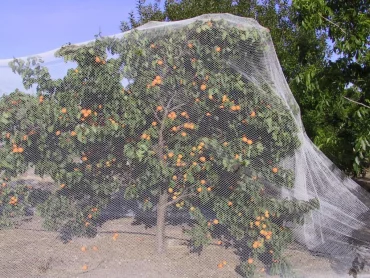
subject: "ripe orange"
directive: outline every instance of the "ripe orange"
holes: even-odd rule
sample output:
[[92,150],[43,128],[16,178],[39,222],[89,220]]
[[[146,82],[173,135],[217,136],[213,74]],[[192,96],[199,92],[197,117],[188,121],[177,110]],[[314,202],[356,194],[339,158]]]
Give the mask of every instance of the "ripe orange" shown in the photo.
[[100,63],[101,61],[102,60],[98,57],[95,57],[95,61],[96,63]]
[[191,48],[193,48],[193,44],[189,43],[188,42],[188,47]]
[[201,180],[200,182],[202,185],[206,184],[206,181],[205,180]]
[[204,84],[203,83],[200,87],[200,88],[202,91],[206,90],[207,86]]
[[213,189],[211,187],[207,187],[207,191],[211,192],[210,191]]
[[83,160],[81,161],[85,161],[89,159],[85,156],[84,155],[81,159]]
[[162,111],[163,109],[163,107],[161,106],[157,106],[156,111]]
[[211,113],[207,112],[206,115],[207,116],[211,116]]
[[61,111],[63,114],[67,113],[67,109],[66,108],[62,108]]
[[21,147],[19,147],[18,150],[19,153],[21,153],[25,150]]
[[84,252],[88,249],[84,246],[82,246],[81,249],[82,252]]
[[247,141],[248,143],[248,138],[244,136],[242,137],[242,141],[246,143]]
[[76,132],[75,131],[71,131],[71,136],[76,136]]
[[230,201],[228,201],[228,206],[232,206],[234,204]]
[[277,173],[278,172],[278,168],[276,167],[275,166],[272,170],[273,173]]
[[247,262],[249,263],[247,264],[253,264],[253,258],[249,258]]
[[197,189],[197,193],[198,191],[200,193],[202,190],[201,186],[200,188],[199,186]]
[[253,110],[250,115],[252,118],[256,116],[256,114]]
[[187,135],[187,133],[186,132],[182,132],[181,135],[181,136],[186,137]]
[[202,157],[199,158],[200,161],[204,163],[206,160],[206,158],[202,156]]
[[253,144],[253,141],[249,139],[248,141],[247,139],[247,144],[249,145]]
[[175,175],[171,178],[175,181],[177,180],[177,176]]
[[155,120],[153,123],[152,121],[152,126],[156,126],[157,124],[157,122]]
[[217,240],[217,245],[222,245],[222,241],[220,239],[218,242]]
[[213,221],[213,225],[214,223],[215,225],[219,224],[219,220],[218,219],[214,219]]
[[220,52],[221,51],[221,47],[217,46],[216,48],[216,52]]
[[159,65],[163,65],[163,61],[162,60],[158,60],[157,63]]

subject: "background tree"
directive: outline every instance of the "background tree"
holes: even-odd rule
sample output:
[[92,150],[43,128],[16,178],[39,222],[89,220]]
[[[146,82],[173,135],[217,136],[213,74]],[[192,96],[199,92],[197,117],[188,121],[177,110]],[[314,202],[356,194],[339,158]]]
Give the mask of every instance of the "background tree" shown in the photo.
[[324,68],[313,68],[307,76],[302,75],[305,82],[313,84],[307,87],[307,93],[312,95],[314,106],[318,111],[309,111],[313,121],[317,121],[317,125],[312,124],[313,132],[316,136],[315,143],[322,147],[326,154],[343,169],[358,175],[364,168],[369,166],[370,128],[369,114],[370,94],[369,80],[370,74],[369,62],[370,58],[369,52],[370,26],[369,6],[367,1],[358,0],[352,1],[331,0],[320,1],[293,0],[294,6],[297,9],[299,24],[308,30],[313,30],[317,33],[323,33],[327,34],[332,43],[331,52],[338,57],[333,61],[327,59]]

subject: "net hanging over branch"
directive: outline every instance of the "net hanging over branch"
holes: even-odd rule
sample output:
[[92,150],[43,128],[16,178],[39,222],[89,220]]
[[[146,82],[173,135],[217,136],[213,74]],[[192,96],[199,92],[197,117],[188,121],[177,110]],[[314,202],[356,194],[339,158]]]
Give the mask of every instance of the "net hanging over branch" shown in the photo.
[[[155,244],[157,253],[167,252],[166,233],[171,218],[181,218],[188,226],[186,233],[191,251],[201,250],[217,237],[228,238],[228,242],[244,254],[240,256],[239,274],[251,278],[262,264],[264,273],[288,275],[290,262],[296,270],[302,267],[289,261],[289,249],[294,242],[299,250],[306,250],[337,261],[347,270],[354,267],[354,261],[364,265],[361,250],[368,250],[370,239],[364,231],[368,230],[369,193],[343,174],[307,137],[301,119],[300,110],[284,77],[268,30],[254,20],[227,14],[210,14],[176,22],[151,22],[127,32],[82,44],[65,46],[55,51],[56,61],[74,62],[78,67],[68,69],[66,75],[54,80],[42,58],[16,59],[7,62],[13,71],[21,76],[25,90],[35,86],[37,95],[29,95],[16,91],[1,98],[0,109],[2,116],[0,126],[3,138],[0,164],[5,187],[0,193],[5,202],[0,203],[0,220],[9,226],[34,206],[43,218],[43,227],[60,233],[64,239],[76,236],[96,236],[119,195],[135,204],[128,209],[136,216],[155,219]],[[35,200],[35,189],[12,184],[11,180],[26,171],[32,165],[37,175],[49,175],[55,183],[44,190],[39,189]]]

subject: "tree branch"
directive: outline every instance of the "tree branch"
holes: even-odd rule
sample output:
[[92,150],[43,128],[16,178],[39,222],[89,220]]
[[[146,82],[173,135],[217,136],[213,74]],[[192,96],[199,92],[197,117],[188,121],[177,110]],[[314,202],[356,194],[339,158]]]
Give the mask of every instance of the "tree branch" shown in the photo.
[[347,34],[346,31],[337,24],[325,17],[320,13],[319,12],[320,17],[332,24],[338,28],[345,34]]
[[349,101],[355,103],[359,105],[361,105],[367,108],[370,108],[370,106],[364,104],[353,100],[348,98],[344,96],[342,97]]

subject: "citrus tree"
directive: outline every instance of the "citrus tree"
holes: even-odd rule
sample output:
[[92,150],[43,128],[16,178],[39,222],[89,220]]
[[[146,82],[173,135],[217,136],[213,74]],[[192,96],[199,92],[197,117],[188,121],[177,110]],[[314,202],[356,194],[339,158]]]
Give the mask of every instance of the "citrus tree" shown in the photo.
[[[159,29],[155,32],[134,30],[126,34],[123,39],[98,39],[92,44],[80,47],[70,46],[62,47],[56,54],[78,64],[77,69],[70,69],[64,79],[52,80],[46,68],[35,58],[26,61],[14,60],[10,66],[23,77],[25,88],[37,83],[38,97],[31,97],[17,92],[2,100],[0,107],[2,114],[0,124],[4,145],[1,151],[4,182],[26,170],[29,165],[34,165],[37,175],[49,174],[58,183],[46,200],[37,207],[47,228],[66,232],[72,235],[94,235],[98,224],[99,212],[110,200],[113,194],[123,187],[126,198],[141,201],[145,210],[155,210],[157,215],[157,252],[165,252],[165,225],[169,208],[187,210],[196,222],[188,232],[193,247],[201,247],[210,243],[213,233],[223,226],[238,241],[244,241],[248,256],[242,260],[241,269],[247,277],[252,276],[256,268],[255,260],[262,260],[273,273],[283,273],[288,265],[281,253],[292,240],[292,230],[284,226],[285,222],[301,222],[305,213],[319,206],[317,200],[302,201],[281,199],[281,188],[293,188],[295,170],[281,166],[283,160],[292,157],[299,146],[298,130],[291,112],[277,94],[266,73],[263,55],[269,36],[267,31],[234,26],[221,21],[197,21],[186,26]],[[107,59],[107,50],[119,57]],[[123,77],[129,82],[124,88],[121,82]]]

